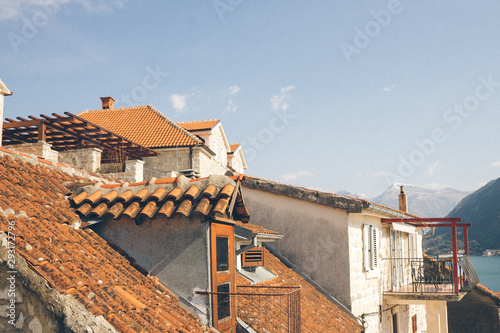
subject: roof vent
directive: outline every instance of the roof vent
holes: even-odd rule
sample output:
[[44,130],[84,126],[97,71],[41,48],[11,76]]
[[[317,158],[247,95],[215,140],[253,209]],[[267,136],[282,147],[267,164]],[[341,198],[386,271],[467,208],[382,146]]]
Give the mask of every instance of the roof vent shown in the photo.
[[112,109],[115,101],[115,99],[111,97],[101,97],[102,105],[102,109]]

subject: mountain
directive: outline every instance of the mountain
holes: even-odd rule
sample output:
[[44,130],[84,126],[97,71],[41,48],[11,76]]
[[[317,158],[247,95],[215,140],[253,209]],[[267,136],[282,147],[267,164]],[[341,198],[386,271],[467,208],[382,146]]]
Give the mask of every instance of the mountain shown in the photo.
[[344,190],[336,192],[336,194],[341,196],[354,198],[361,199],[367,199],[367,196],[363,194],[358,193],[354,193]]
[[469,222],[473,225],[469,230],[469,240],[479,242],[483,249],[500,249],[500,178],[491,181],[481,188],[464,198],[448,215],[451,217],[461,217],[463,222]]
[[464,197],[471,193],[448,188],[438,190],[407,184],[395,183],[384,191],[383,193],[375,198],[368,200],[394,209],[399,209],[399,200],[400,186],[404,185],[408,200],[408,209],[409,213],[423,217],[443,217],[447,215]]

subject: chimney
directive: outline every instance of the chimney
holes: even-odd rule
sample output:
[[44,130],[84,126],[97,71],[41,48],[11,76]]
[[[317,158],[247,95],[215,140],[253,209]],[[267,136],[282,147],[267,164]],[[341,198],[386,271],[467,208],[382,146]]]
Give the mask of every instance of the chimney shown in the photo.
[[399,205],[399,210],[404,212],[408,212],[407,196],[404,190],[404,186],[400,186]]
[[100,98],[102,102],[102,109],[112,109],[115,101],[115,99],[111,97],[100,97]]
[[4,100],[4,96],[8,96],[13,94],[12,93],[5,85],[0,78],[0,147],[2,144],[2,140],[1,136],[3,132],[3,121],[4,115],[3,117]]

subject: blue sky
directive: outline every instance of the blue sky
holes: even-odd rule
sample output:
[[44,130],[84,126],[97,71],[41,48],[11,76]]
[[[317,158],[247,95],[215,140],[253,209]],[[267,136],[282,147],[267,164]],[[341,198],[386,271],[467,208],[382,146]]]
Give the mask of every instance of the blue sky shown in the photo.
[[248,161],[248,173],[259,177],[327,191],[347,190],[372,196],[378,195],[394,181],[438,188],[447,186],[463,190],[474,190],[500,174],[500,155],[498,148],[500,113],[500,4],[496,1],[407,0],[373,1],[282,1],[216,0],[191,1],[87,0],[0,0],[0,77],[15,94],[5,99],[5,117],[9,117],[81,111],[100,107],[100,96],[113,96],[117,101],[115,107],[151,104],[174,121],[185,121],[220,118],[230,142],[242,142]]

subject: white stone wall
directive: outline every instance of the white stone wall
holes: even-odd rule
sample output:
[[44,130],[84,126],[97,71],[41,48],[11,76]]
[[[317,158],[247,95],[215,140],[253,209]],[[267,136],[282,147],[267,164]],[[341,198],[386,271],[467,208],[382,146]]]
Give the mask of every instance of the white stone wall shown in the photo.
[[92,172],[96,172],[101,166],[101,160],[102,150],[95,148],[83,148],[85,149],[80,149],[61,151],[58,158],[60,163],[66,163],[71,165],[77,168],[85,170]]
[[203,148],[195,148],[194,153],[195,159],[194,163],[195,169],[199,171],[201,177],[205,177],[212,174],[223,175],[226,173],[227,169],[226,165],[223,165],[218,162],[213,155],[212,155]]
[[[383,291],[388,290],[391,284],[390,275],[390,244],[389,225],[382,225],[380,217],[363,214],[349,214],[349,224],[350,264],[352,311],[357,316],[365,314],[365,319],[368,326],[366,332],[370,333],[381,332],[392,332],[392,313],[398,313],[399,332],[412,332],[412,324],[411,317],[417,313],[417,324],[418,332],[426,332],[426,305],[398,305],[389,311],[395,304],[385,304],[383,297]],[[369,272],[364,271],[363,264],[363,239],[362,224],[372,224],[378,228],[379,236],[379,267]],[[403,256],[408,258],[408,233],[402,233]],[[421,256],[421,235],[419,232],[419,248],[418,252]],[[409,277],[411,273],[406,267],[404,273]],[[378,313],[382,308],[382,317]]]
[[209,137],[208,147],[213,150],[216,155],[214,159],[220,165],[225,168],[227,165],[227,152],[229,151],[229,147],[227,147],[224,138],[225,136],[221,125],[217,125],[212,131],[212,133]]
[[228,159],[229,161],[229,166],[235,170],[237,172],[243,174],[245,173],[245,169],[243,163],[243,156],[242,149],[240,148]]
[[[30,143],[14,145],[10,146],[11,147],[16,150],[27,154],[32,154],[36,156],[44,159],[53,163],[58,163],[58,151],[52,150],[51,145],[42,141],[35,143]],[[7,146],[4,148],[8,148],[9,146]]]
[[143,179],[144,171],[143,167],[145,163],[145,162],[141,160],[127,160],[125,163],[125,169],[124,180],[130,183],[142,182],[144,178]]
[[160,155],[151,157],[147,157],[143,158],[144,162],[144,179],[149,179],[153,177],[160,178],[165,178],[159,174],[161,171],[165,171],[165,177],[167,171],[179,171],[189,169],[189,148],[181,148],[154,149],[160,153]]

